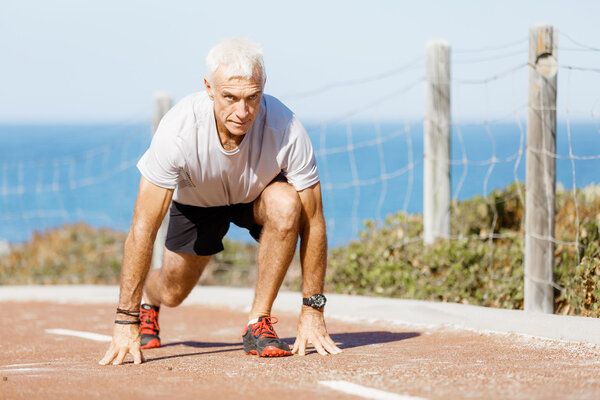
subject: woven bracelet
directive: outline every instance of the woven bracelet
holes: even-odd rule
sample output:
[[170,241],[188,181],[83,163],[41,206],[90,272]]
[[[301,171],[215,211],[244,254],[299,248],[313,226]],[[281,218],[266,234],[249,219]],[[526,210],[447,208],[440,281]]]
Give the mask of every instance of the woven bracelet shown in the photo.
[[133,311],[117,308],[116,312],[122,314],[129,316],[135,317],[139,317],[140,313],[139,311]]
[[131,321],[115,320],[114,322],[115,324],[128,325],[138,325],[140,324],[140,320],[139,319],[135,321]]

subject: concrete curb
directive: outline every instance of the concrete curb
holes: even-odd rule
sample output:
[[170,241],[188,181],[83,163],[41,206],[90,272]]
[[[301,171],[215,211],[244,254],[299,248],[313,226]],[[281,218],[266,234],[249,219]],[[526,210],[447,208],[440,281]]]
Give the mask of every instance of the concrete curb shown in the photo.
[[[499,333],[514,333],[543,338],[573,342],[580,342],[600,345],[600,319],[590,318],[532,313],[518,310],[508,310],[449,303],[436,303],[423,301],[327,294],[328,300],[326,316],[347,321],[383,322],[397,324],[410,324],[425,327],[451,326],[456,328]],[[118,286],[88,285],[61,285],[57,286],[0,286],[0,302],[39,301],[62,303],[93,304],[117,304],[119,290]],[[254,289],[221,287],[197,286],[183,304],[198,304],[244,310],[249,310],[253,297]],[[296,292],[280,292],[274,306],[274,311],[296,312],[300,311],[301,295]]]

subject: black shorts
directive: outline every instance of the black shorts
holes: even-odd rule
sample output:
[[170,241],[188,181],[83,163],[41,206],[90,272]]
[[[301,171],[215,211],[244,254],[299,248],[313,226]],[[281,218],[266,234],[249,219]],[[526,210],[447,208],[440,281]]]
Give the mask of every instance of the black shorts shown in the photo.
[[262,226],[255,223],[253,209],[254,202],[234,205],[213,207],[200,207],[181,204],[173,201],[170,210],[170,218],[165,246],[172,252],[199,255],[212,255],[224,250],[222,240],[229,228],[231,222],[240,227],[248,229],[253,238],[258,241]]

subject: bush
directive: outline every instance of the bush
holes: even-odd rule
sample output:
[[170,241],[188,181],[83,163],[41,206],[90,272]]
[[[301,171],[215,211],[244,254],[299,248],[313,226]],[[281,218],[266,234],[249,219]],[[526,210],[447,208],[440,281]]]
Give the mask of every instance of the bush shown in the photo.
[[72,225],[66,225],[62,228],[50,230],[43,233],[35,232],[31,241],[16,247],[7,255],[0,259],[0,284],[4,285],[9,284],[15,285],[20,284],[114,284],[119,282],[119,278],[123,251],[123,245],[126,234],[105,229],[95,229],[82,223]]
[[[422,225],[420,216],[410,216],[400,213],[388,219],[382,228],[374,230],[374,224],[369,222],[359,241],[352,242],[345,248],[331,250],[327,283],[329,289],[339,293],[359,294],[440,301],[445,301],[513,308],[521,308],[523,299],[518,280],[512,277],[522,276],[522,240],[518,237],[496,244],[490,261],[490,245],[481,239],[440,240],[430,246],[425,246],[421,240],[411,240],[421,235]],[[404,236],[406,231],[418,234],[413,236]]]
[[[71,224],[41,233],[35,232],[31,241],[20,245],[13,246],[8,254],[0,258],[0,285],[49,284],[119,284],[126,233],[103,228],[98,230],[83,223]],[[211,284],[240,286],[253,285],[255,281],[256,245],[240,243],[224,240],[225,250],[214,257],[202,277],[202,284]]]
[[[468,200],[453,203],[452,234],[454,239],[440,240],[426,247],[422,241],[422,216],[399,213],[389,216],[380,228],[372,221],[367,221],[358,241],[352,242],[345,247],[333,249],[330,254],[327,288],[338,293],[358,294],[462,303],[516,309],[523,308],[524,188],[516,182],[503,190],[495,190],[486,198],[478,196]],[[556,290],[555,303],[556,312],[574,315],[600,316],[600,306],[596,303],[600,296],[600,245],[598,229],[600,198],[589,198],[585,189],[576,193],[576,203],[572,193],[557,193],[556,237],[562,243],[556,246],[554,281],[561,290]],[[492,231],[495,239],[489,238]]]
[[[399,213],[388,216],[383,225],[378,227],[374,221],[366,221],[360,239],[330,251],[326,284],[327,290],[342,293],[454,302],[515,309],[523,308],[524,188],[517,182],[502,190],[495,190],[486,198],[479,196],[452,204],[452,239],[438,241],[426,247],[421,240],[423,228],[422,216]],[[11,252],[0,259],[0,284],[35,284],[82,283],[115,284],[119,283],[125,233],[93,228],[81,223],[36,234],[30,242],[11,248]],[[555,312],[563,314],[600,317],[600,235],[598,226],[600,221],[600,199],[595,188],[582,188],[575,193],[557,191],[555,236],[558,243],[555,247]],[[255,286],[257,245],[224,240],[225,251],[215,256],[202,276],[200,284],[211,285]],[[284,287],[298,290],[301,284],[299,262],[296,256],[284,283]]]

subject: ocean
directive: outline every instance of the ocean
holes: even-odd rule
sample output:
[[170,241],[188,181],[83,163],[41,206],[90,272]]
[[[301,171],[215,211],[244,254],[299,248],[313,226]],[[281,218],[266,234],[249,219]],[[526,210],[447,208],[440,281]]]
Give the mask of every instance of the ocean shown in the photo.
[[[134,165],[151,141],[151,123],[135,121],[126,123],[92,124],[0,125],[0,241],[21,242],[29,240],[35,231],[42,231],[69,223],[84,221],[91,225],[126,231],[130,224],[140,176]],[[387,215],[399,211],[421,214],[423,201],[423,131],[421,121],[409,123],[358,123],[323,125],[305,124],[313,142],[323,188],[323,198],[330,246],[342,245],[357,237],[365,219],[372,219],[381,224]],[[512,182],[525,179],[525,123],[455,124],[452,129],[451,174],[452,198],[464,199],[487,194]],[[592,122],[559,122],[557,132],[557,180],[566,188],[583,187],[600,181],[600,128]],[[237,240],[252,240],[245,231],[232,226],[228,237]],[[578,159],[569,159],[570,150]]]

